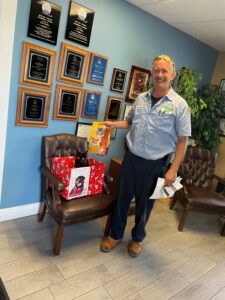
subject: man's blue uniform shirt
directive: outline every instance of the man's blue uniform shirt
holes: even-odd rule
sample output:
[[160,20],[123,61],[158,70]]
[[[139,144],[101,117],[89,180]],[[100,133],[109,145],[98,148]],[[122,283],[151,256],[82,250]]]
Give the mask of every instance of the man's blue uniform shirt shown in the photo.
[[137,97],[133,105],[126,118],[129,123],[131,123],[131,127],[126,137],[129,150],[134,154],[147,159],[156,160],[161,158],[170,153],[175,152],[178,136],[191,136],[191,121],[190,110],[186,101],[171,88],[167,94],[163,97],[152,107],[151,102],[151,90],[141,94]]

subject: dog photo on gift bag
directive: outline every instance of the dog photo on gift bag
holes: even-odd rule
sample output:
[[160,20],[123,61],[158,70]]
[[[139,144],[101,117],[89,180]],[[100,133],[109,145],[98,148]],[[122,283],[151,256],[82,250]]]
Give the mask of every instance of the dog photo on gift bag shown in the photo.
[[70,199],[87,195],[88,194],[88,190],[90,174],[90,167],[85,167],[81,168],[77,168],[71,169],[69,188],[68,195],[68,199]]

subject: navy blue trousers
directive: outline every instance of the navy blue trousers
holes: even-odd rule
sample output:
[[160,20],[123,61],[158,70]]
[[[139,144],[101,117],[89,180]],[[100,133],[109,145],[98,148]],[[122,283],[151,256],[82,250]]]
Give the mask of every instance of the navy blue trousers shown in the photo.
[[135,197],[135,225],[132,230],[131,235],[133,241],[140,242],[145,238],[146,234],[145,227],[154,204],[154,200],[149,199],[155,188],[158,177],[163,177],[166,162],[165,159],[153,160],[147,160],[135,155],[128,151],[125,155],[121,167],[117,196],[117,200],[112,217],[110,236],[114,239],[122,239],[127,222],[127,218],[132,198]]

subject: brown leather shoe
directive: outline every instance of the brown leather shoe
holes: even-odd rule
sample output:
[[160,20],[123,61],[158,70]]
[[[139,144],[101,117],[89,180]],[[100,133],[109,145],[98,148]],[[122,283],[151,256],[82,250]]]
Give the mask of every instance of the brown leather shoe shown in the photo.
[[116,240],[112,238],[109,236],[105,238],[101,241],[100,248],[100,250],[103,252],[109,252],[117,245],[122,241],[120,240]]
[[142,249],[141,248],[140,244],[138,242],[132,241],[131,241],[128,246],[128,253],[131,257],[135,258],[139,256],[141,252]]

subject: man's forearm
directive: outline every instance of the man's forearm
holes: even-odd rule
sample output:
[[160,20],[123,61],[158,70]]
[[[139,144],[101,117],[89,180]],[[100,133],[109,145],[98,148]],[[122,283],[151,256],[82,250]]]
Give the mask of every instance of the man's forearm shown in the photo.
[[170,168],[172,170],[175,172],[177,172],[182,161],[184,157],[186,151],[187,145],[188,137],[186,137],[182,136],[178,138],[178,143],[176,149],[175,156]]
[[129,125],[128,121],[124,120],[120,121],[116,121],[115,124],[116,122],[116,127],[114,128],[129,128],[130,127],[130,123]]
[[128,121],[124,120],[120,121],[105,121],[101,123],[109,127],[114,128],[128,128],[130,127],[130,123]]

